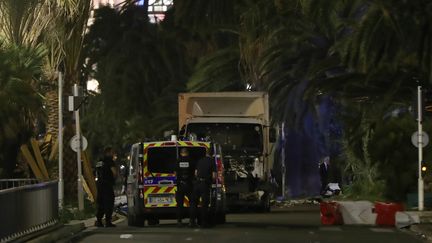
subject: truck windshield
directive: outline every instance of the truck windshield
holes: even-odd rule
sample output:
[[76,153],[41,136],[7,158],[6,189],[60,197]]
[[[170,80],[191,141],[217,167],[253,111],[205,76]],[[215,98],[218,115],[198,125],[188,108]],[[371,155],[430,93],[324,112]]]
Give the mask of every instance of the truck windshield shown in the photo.
[[221,145],[224,152],[230,154],[236,153],[239,154],[243,153],[250,154],[261,154],[263,150],[263,143],[262,126],[259,124],[226,123],[225,123],[190,123],[187,127],[187,136],[195,136],[199,140],[205,140],[209,139],[213,140]]
[[[177,155],[182,147],[179,146],[178,148],[174,147],[153,147],[149,148],[147,153],[148,163],[148,170],[152,173],[174,173],[176,169],[178,156]],[[196,162],[201,158],[205,156],[205,147],[186,147],[189,152],[190,161],[190,166],[192,169],[195,168]]]

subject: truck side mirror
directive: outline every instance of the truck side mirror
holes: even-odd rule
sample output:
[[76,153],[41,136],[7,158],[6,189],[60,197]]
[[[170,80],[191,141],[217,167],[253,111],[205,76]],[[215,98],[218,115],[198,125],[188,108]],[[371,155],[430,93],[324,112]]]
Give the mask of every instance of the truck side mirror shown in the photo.
[[269,142],[271,143],[275,143],[276,141],[276,130],[274,128],[270,128],[269,131]]

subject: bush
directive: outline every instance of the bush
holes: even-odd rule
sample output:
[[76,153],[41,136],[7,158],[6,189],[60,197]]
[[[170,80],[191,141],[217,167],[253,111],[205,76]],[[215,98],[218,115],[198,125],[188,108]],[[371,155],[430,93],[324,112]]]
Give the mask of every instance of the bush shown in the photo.
[[60,223],[66,224],[72,220],[83,220],[94,217],[96,213],[96,205],[88,200],[84,200],[84,209],[85,210],[81,211],[78,210],[78,206],[76,202],[69,204],[65,204],[63,208],[59,212]]

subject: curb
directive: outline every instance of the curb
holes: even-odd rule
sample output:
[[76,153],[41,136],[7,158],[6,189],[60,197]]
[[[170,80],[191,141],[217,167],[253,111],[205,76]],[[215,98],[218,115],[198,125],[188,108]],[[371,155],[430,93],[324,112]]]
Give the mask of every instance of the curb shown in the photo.
[[[47,242],[70,242],[79,238],[82,237],[82,233],[88,230],[90,231],[94,230],[93,226],[95,218],[90,218],[88,219],[75,222],[77,223],[67,224],[58,224],[52,227],[47,229],[25,237],[18,239],[17,243],[18,242],[44,243]],[[116,224],[123,222],[127,217],[117,215],[113,215],[113,219],[115,219],[113,223]]]
[[23,236],[19,238],[15,239],[15,242],[27,242],[31,240],[49,233],[54,231],[57,230],[63,226],[62,224],[58,223],[54,225],[52,225],[52,226],[39,231],[34,232]]
[[61,240],[64,241],[68,241],[68,239],[72,237],[76,234],[84,230],[85,226],[83,222],[78,224],[70,225],[63,225],[49,232],[47,232],[43,235],[32,239],[26,242],[36,243],[53,242],[57,242]]
[[[90,232],[98,228],[94,227],[95,226],[88,226],[83,228],[86,230],[82,230],[74,234],[67,239],[66,242],[74,242],[79,240],[83,238]],[[115,224],[117,224],[122,222],[126,220],[127,218],[128,217],[116,215],[117,219],[112,222]],[[115,216],[112,217],[115,218]],[[94,222],[94,221],[95,220],[91,221]],[[82,223],[83,225],[85,224],[83,223]]]

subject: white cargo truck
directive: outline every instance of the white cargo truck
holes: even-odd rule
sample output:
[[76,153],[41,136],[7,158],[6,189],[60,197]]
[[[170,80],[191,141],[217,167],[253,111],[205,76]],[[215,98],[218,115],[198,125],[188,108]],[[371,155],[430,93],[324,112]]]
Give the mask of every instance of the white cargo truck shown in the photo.
[[271,171],[273,165],[271,153],[271,142],[274,142],[274,129],[270,129],[268,94],[264,92],[208,92],[206,93],[180,93],[178,98],[179,104],[179,136],[189,140],[208,141],[215,141],[221,145],[225,170],[225,179],[227,202],[229,208],[253,206],[264,211],[270,210],[270,199],[272,194]]

